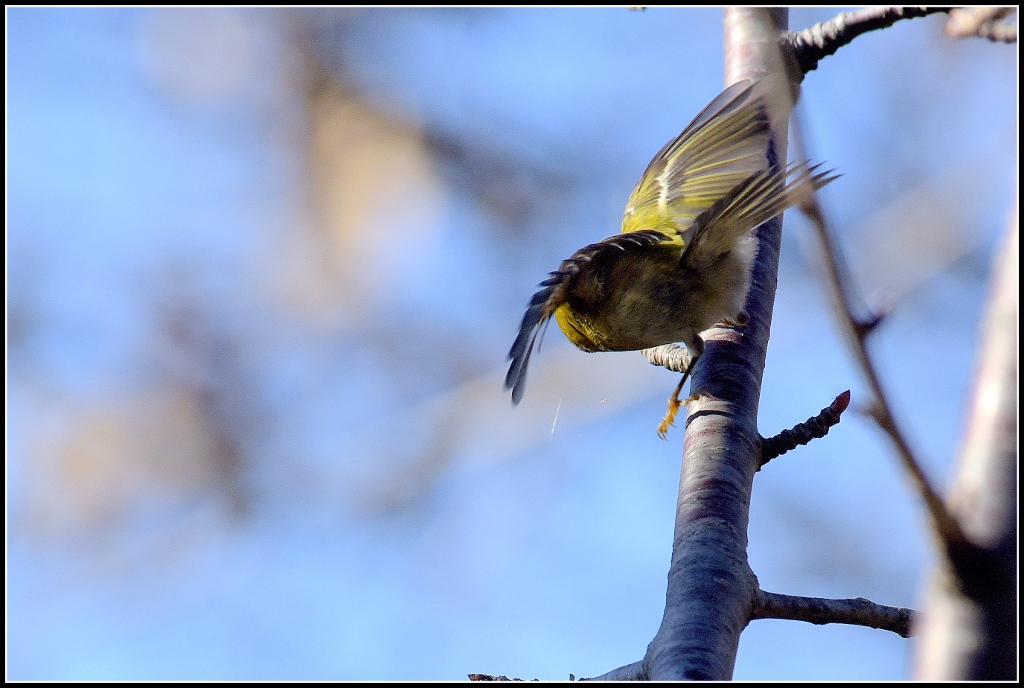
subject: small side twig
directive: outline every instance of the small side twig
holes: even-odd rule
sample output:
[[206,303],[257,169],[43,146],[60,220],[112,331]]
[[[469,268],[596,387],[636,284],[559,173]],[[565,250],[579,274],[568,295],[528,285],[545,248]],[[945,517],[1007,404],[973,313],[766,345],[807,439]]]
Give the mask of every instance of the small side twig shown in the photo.
[[811,440],[823,437],[828,433],[829,429],[840,421],[841,415],[849,406],[851,393],[847,390],[836,397],[834,401],[816,415],[790,429],[784,430],[769,438],[761,437],[761,454],[758,470],[771,460],[799,446],[808,444]]
[[842,13],[830,20],[822,22],[798,32],[790,31],[783,34],[781,40],[791,48],[803,75],[814,70],[820,60],[835,53],[838,49],[848,44],[861,35],[871,31],[888,27],[903,19],[916,18],[936,13],[949,12],[949,8],[927,7],[873,7],[852,12]]
[[803,621],[819,625],[834,623],[864,626],[893,632],[905,638],[912,636],[911,626],[912,618],[916,613],[913,609],[876,604],[864,598],[838,599],[815,598],[772,593],[759,590],[751,619],[771,618]]

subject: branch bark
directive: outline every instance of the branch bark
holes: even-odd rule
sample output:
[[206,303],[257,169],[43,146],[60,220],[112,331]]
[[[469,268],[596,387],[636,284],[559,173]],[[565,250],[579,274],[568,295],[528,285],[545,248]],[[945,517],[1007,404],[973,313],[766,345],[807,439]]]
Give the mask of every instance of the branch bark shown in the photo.
[[790,429],[785,430],[769,438],[761,438],[761,455],[759,465],[759,469],[773,459],[801,445],[805,445],[814,439],[824,437],[828,432],[830,428],[839,423],[843,412],[848,408],[851,394],[849,389],[841,394],[827,407],[823,409],[816,415]]
[[888,27],[903,19],[923,17],[934,13],[949,12],[950,8],[922,7],[874,7],[847,13],[841,13],[832,19],[815,25],[798,32],[786,32],[782,38],[790,46],[803,74],[816,69],[820,60],[835,53],[838,49],[848,44],[864,33]]
[[[746,307],[750,321],[741,329],[715,329],[705,334],[706,348],[694,371],[690,390],[701,396],[688,407],[672,557],[663,621],[643,660],[644,675],[651,680],[707,679],[724,680],[731,678],[741,632],[749,622],[759,586],[747,560],[747,530],[752,482],[760,460],[760,440],[756,423],[759,397],[775,295],[781,234],[781,218],[776,218],[757,229],[759,246]],[[779,77],[787,73],[778,46],[779,33],[787,28],[787,9],[730,8],[725,11],[726,85],[746,78]],[[790,101],[773,108],[774,164],[784,163]]]
[[911,621],[915,613],[911,609],[877,604],[863,598],[839,599],[816,598],[788,595],[759,591],[757,602],[752,619],[765,619],[769,618],[795,620],[818,624],[838,623],[863,626],[891,631],[905,637],[911,637]]

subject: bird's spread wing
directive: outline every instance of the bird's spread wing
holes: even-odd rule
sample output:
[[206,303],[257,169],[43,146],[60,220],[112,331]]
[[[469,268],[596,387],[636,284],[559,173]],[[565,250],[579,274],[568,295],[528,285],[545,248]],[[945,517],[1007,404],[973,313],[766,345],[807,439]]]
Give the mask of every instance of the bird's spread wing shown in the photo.
[[762,96],[764,86],[742,80],[723,91],[674,139],[666,144],[652,160],[629,198],[622,223],[622,232],[656,229],[666,232],[686,232],[698,217],[750,176],[766,168],[770,126],[768,111]]
[[696,269],[706,268],[716,262],[721,255],[731,250],[742,235],[807,197],[816,190],[837,178],[831,170],[816,174],[817,166],[810,167],[805,163],[794,163],[786,169],[771,168],[750,175],[695,219],[689,242],[683,250],[680,261]]
[[615,260],[629,251],[668,241],[682,245],[678,237],[655,231],[646,231],[616,235],[581,249],[570,258],[562,262],[558,270],[551,272],[549,278],[540,283],[541,289],[534,294],[523,317],[518,334],[507,356],[512,361],[505,382],[505,389],[512,389],[513,403],[518,404],[523,394],[528,362],[535,344],[544,326],[559,307],[566,302],[581,268],[588,264],[598,265],[607,261]]

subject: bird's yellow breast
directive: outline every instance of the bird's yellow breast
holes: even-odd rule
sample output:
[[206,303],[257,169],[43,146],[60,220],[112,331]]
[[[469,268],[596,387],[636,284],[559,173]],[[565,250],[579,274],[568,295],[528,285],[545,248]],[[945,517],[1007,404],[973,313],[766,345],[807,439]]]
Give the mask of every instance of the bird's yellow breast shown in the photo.
[[593,326],[589,319],[573,310],[568,303],[563,303],[555,311],[554,316],[560,328],[569,340],[577,347],[587,352],[604,351],[609,350],[602,343],[604,338],[598,329]]

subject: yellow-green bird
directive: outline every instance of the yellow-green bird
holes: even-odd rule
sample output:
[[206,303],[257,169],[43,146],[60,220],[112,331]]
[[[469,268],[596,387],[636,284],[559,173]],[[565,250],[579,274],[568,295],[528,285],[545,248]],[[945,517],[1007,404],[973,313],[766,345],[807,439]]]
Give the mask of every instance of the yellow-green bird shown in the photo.
[[653,158],[629,198],[624,214],[621,233],[580,249],[546,279],[531,300],[508,356],[512,361],[505,382],[516,404],[522,399],[528,362],[542,325],[553,316],[570,341],[585,352],[637,350],[678,342],[685,344],[692,358],[676,394],[704,348],[700,333],[719,323],[742,325],[748,320],[744,308],[756,246],[752,230],[835,178],[802,164],[784,168],[769,161],[770,126],[767,82],[742,81],[724,90],[674,139],[668,142]]

